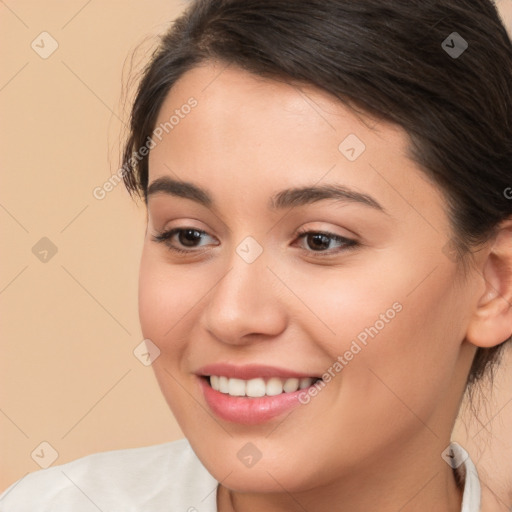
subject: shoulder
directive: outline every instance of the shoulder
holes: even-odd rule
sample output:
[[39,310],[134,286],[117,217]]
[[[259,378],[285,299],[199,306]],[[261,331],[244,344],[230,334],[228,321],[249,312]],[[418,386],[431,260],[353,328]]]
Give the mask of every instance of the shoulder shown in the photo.
[[5,512],[49,512],[65,510],[80,512],[107,510],[139,511],[164,509],[185,511],[194,509],[215,511],[216,487],[217,483],[200,462],[185,438],[179,441],[146,447],[112,451],[93,454],[68,463],[30,473],[9,487],[0,497],[0,511]]

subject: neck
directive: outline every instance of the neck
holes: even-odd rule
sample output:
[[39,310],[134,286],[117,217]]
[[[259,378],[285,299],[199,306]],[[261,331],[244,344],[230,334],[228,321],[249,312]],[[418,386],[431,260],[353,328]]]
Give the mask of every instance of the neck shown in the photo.
[[307,491],[290,493],[283,489],[282,493],[263,494],[249,493],[241,493],[219,486],[217,498],[219,512],[254,512],[262,510],[270,512],[319,512],[327,510],[334,510],[342,512],[366,512],[371,509],[381,512],[439,512],[461,512],[462,492],[457,486],[453,470],[441,457],[441,453],[448,444],[435,439],[425,446],[425,438],[414,446],[403,446],[387,447],[385,457],[377,457],[379,463],[357,471],[350,471],[333,481]]

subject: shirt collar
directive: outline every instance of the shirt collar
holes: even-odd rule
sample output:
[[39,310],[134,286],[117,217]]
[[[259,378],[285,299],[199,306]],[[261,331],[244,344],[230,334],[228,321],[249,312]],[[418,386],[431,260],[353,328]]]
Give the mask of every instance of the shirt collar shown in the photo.
[[451,457],[452,461],[450,463],[453,469],[457,472],[460,479],[463,483],[463,495],[461,512],[479,512],[481,504],[481,489],[478,474],[476,468],[467,451],[456,442],[450,442]]

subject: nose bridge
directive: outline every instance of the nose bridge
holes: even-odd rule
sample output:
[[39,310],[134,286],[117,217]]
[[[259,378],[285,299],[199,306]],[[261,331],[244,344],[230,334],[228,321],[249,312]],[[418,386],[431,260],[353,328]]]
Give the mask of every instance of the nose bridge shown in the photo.
[[272,276],[267,267],[269,253],[253,236],[247,236],[235,247],[233,252],[227,259],[227,267],[229,271],[218,285],[215,295],[217,299],[227,304],[233,312],[238,311],[241,315],[244,311],[252,315],[264,306],[265,301],[273,301],[269,295],[270,288],[267,283]]
[[226,271],[211,292],[204,314],[206,328],[220,340],[231,343],[240,343],[245,335],[254,333],[276,335],[284,328],[285,322],[284,312],[275,293],[276,285],[276,279],[272,272],[267,268],[269,252],[252,236],[247,236],[235,247],[233,252],[226,260]]
[[246,305],[256,304],[262,295],[261,293],[256,293],[262,284],[267,281],[272,275],[267,268],[270,256],[270,252],[264,245],[263,237],[259,235],[260,242],[253,236],[246,234],[238,244],[233,246],[232,253],[226,256],[226,270],[230,270],[219,284],[219,294],[230,296],[242,296]]

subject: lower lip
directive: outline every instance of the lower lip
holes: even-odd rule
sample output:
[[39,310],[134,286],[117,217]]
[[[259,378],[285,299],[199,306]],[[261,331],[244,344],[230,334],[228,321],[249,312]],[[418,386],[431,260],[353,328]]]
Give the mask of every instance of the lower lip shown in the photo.
[[234,397],[228,394],[222,393],[213,389],[205,378],[199,378],[200,384],[206,401],[211,410],[219,417],[224,420],[240,424],[251,425],[259,424],[267,422],[300,405],[299,396],[302,393],[307,392],[308,388],[289,393],[284,393],[274,396],[266,396],[258,398],[246,397]]

